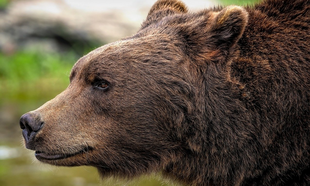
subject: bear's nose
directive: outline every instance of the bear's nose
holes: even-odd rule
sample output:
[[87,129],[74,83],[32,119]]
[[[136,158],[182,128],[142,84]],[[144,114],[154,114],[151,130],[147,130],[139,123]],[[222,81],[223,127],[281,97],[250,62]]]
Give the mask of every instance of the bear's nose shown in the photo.
[[22,133],[26,143],[26,147],[30,149],[34,150],[34,143],[33,145],[34,138],[38,131],[42,128],[44,123],[41,119],[39,115],[32,113],[27,113],[23,115],[22,115],[20,119],[20,128],[23,130]]

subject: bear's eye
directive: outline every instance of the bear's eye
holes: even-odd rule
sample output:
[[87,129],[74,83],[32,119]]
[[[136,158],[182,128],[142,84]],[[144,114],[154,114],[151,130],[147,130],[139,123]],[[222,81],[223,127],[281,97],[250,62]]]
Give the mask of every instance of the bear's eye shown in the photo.
[[100,90],[104,90],[104,91],[108,90],[108,89],[110,85],[110,83],[108,81],[104,80],[100,80],[98,81],[97,81],[93,83],[93,87]]

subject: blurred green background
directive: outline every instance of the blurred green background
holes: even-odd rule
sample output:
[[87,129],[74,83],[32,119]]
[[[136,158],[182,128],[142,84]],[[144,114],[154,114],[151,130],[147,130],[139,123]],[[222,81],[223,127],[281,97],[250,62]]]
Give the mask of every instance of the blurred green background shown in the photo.
[[[50,20],[43,16],[45,20],[38,26],[32,26],[36,19],[30,16],[19,22],[9,18],[20,15],[19,19],[24,18],[20,14],[19,10],[14,13],[14,8],[18,8],[18,3],[25,3],[27,0],[20,1],[8,0],[0,0],[0,45],[0,140],[0,186],[32,186],[36,185],[45,186],[67,186],[71,185],[76,186],[103,186],[107,185],[150,186],[164,186],[173,184],[167,180],[162,179],[160,175],[155,175],[143,176],[132,181],[129,181],[112,178],[100,180],[96,169],[89,167],[77,167],[73,168],[57,167],[42,164],[35,160],[33,152],[26,150],[23,146],[23,142],[19,125],[19,117],[23,114],[38,107],[59,93],[67,87],[69,82],[68,78],[72,66],[79,58],[95,48],[112,41],[104,38],[98,38],[97,34],[90,33],[93,37],[85,37],[89,34],[85,31],[77,32],[76,27],[69,29],[67,25],[61,22],[56,24],[54,19]],[[124,36],[132,34],[137,30],[140,23],[136,25],[132,28],[124,23],[130,23],[125,18],[137,20],[135,16],[123,16],[125,22],[111,21],[112,18],[118,19],[118,17],[110,14],[104,14],[107,18],[109,26],[103,29],[108,29],[115,24],[119,24],[121,28],[128,28],[128,33],[123,33]],[[213,5],[220,4],[225,5],[236,4],[240,5],[253,4],[259,0],[221,0],[219,1],[212,1]],[[145,18],[149,6],[144,9],[138,9]],[[48,10],[52,10],[57,13],[53,8],[54,5],[49,4]],[[36,33],[40,31],[49,33],[47,34]],[[36,41],[35,44],[29,44],[29,41]],[[117,34],[112,40],[116,38],[121,39]],[[29,28],[24,28],[27,22]],[[33,28],[35,32],[28,31]],[[25,35],[16,37],[21,33]],[[55,51],[53,46],[59,48]],[[28,1],[30,4],[36,2]],[[141,22],[143,18],[136,21]],[[41,14],[34,15],[40,17]],[[112,1],[106,1],[107,4]],[[51,27],[51,21],[54,25]],[[81,30],[85,29],[81,26]],[[110,34],[106,34],[108,38]],[[49,42],[53,44],[45,44]]]

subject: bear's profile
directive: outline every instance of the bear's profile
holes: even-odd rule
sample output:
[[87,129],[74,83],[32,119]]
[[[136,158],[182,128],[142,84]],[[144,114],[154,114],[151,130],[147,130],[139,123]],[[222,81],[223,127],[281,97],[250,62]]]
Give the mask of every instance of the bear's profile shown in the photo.
[[182,2],[175,0],[159,0],[153,6],[137,34],[119,41],[100,47],[81,58],[72,69],[68,88],[36,110],[22,115],[20,123],[27,148],[35,151],[36,159],[53,165],[68,166],[90,165],[97,168],[102,176],[113,175],[128,178],[151,172],[162,171],[164,175],[189,185],[310,185],[310,0],[266,0],[252,7],[231,6],[220,8],[207,9],[191,14]]

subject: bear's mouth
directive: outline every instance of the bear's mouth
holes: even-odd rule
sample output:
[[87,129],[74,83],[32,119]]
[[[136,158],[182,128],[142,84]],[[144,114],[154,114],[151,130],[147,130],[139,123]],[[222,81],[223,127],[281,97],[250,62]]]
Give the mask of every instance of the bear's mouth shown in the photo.
[[36,151],[35,153],[35,157],[39,160],[59,160],[64,159],[75,156],[81,154],[87,153],[93,149],[89,147],[88,147],[86,148],[85,148],[79,151],[72,153],[62,153],[56,154],[58,153],[52,153],[41,151]]

